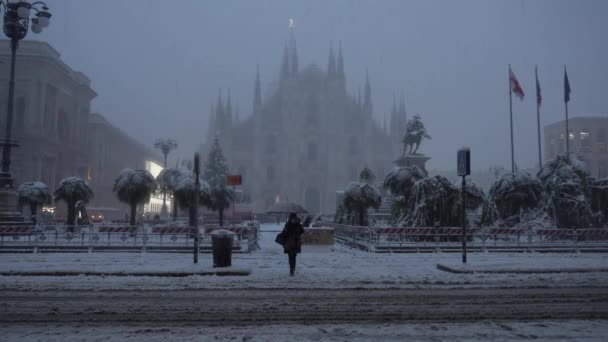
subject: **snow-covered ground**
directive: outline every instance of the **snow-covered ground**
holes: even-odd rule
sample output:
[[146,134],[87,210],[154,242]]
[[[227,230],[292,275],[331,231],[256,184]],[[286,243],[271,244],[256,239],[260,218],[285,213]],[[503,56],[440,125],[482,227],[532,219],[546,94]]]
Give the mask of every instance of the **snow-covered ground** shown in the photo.
[[501,322],[451,323],[442,322],[372,325],[361,324],[319,325],[304,326],[300,325],[277,325],[241,327],[162,326],[100,326],[83,324],[74,326],[52,325],[13,325],[2,328],[3,341],[110,341],[114,340],[129,341],[272,341],[410,341],[441,341],[445,340],[456,341],[502,341],[525,340],[548,341],[604,341],[608,331],[607,321],[583,321],[573,320],[569,321]]
[[[577,274],[558,273],[552,274],[451,274],[436,269],[437,263],[456,264],[460,261],[460,254],[380,254],[368,253],[338,245],[333,248],[304,246],[302,254],[298,256],[297,277],[288,277],[287,257],[274,241],[275,233],[282,227],[271,225],[263,225],[260,244],[261,250],[248,254],[233,254],[233,268],[251,270],[251,275],[246,277],[197,276],[182,278],[134,277],[100,277],[88,276],[66,277],[32,277],[6,276],[0,277],[0,288],[36,289],[57,287],[75,289],[142,288],[146,289],[175,288],[275,288],[311,288],[362,287],[366,288],[389,287],[412,287],[440,285],[467,286],[538,286],[590,284],[608,285],[608,272]],[[0,254],[0,272],[19,271],[94,271],[115,272],[144,271],[200,271],[212,269],[211,254],[201,254],[198,266],[192,263],[192,256],[188,254],[130,253],[50,253],[46,254]],[[486,267],[537,268],[569,268],[586,267],[599,268],[608,266],[608,254],[549,254],[519,253],[509,254],[469,253],[469,264]]]

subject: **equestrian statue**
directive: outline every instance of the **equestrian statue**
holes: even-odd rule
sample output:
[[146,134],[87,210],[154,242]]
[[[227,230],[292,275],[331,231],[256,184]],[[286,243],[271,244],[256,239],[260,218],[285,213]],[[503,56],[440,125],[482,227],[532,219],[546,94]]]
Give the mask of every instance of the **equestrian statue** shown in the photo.
[[402,141],[404,146],[403,151],[403,156],[407,155],[415,155],[423,138],[431,140],[431,136],[427,133],[426,129],[423,124],[419,115],[414,115],[412,119],[407,122],[406,132],[404,137]]

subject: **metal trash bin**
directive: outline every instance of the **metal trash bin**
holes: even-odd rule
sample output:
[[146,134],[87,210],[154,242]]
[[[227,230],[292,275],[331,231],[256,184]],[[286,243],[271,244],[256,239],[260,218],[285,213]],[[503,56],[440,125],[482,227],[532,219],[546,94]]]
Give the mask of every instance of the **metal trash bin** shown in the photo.
[[212,232],[212,243],[213,263],[213,267],[231,267],[231,262],[233,239],[234,233],[228,230],[220,229]]

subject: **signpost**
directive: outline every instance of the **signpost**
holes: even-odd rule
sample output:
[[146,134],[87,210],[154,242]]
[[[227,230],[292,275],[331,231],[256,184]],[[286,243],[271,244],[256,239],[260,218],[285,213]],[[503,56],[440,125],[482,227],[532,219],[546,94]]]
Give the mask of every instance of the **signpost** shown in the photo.
[[466,176],[470,174],[470,149],[465,147],[458,150],[457,155],[457,166],[458,176],[462,176],[462,262],[467,263],[466,228]]
[[199,180],[200,166],[200,158],[198,153],[195,153],[194,158],[194,178],[195,186],[194,205],[193,228],[194,240],[193,261],[195,264],[198,263],[199,247],[199,241],[200,237],[198,223],[198,211],[200,195],[200,184]]
[[236,196],[235,187],[242,184],[242,176],[240,175],[228,175],[227,178],[227,184],[232,186],[233,190],[233,211],[232,215],[233,223],[235,220],[235,200]]

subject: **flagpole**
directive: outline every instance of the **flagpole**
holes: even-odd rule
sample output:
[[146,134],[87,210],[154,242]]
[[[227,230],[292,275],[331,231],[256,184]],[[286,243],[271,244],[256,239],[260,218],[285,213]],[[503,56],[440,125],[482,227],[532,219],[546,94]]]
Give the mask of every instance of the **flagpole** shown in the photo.
[[537,119],[538,141],[538,149],[539,165],[539,169],[543,168],[542,167],[542,161],[541,142],[541,138],[540,117],[540,106],[539,97],[540,93],[538,77],[537,68],[535,65],[536,88],[537,94]]
[[[565,135],[566,141],[566,155],[568,159],[570,158],[569,145],[569,128],[568,109],[568,102],[566,98],[567,97],[564,97],[565,109],[566,123],[565,121],[566,131],[566,137]],[[566,67],[564,64],[564,70],[566,76]]]
[[509,97],[510,119],[510,128],[511,150],[511,155],[512,173],[515,173],[514,151],[513,130],[513,121],[512,100],[512,96],[511,75],[511,66],[509,63],[509,78],[508,76],[509,84]]

